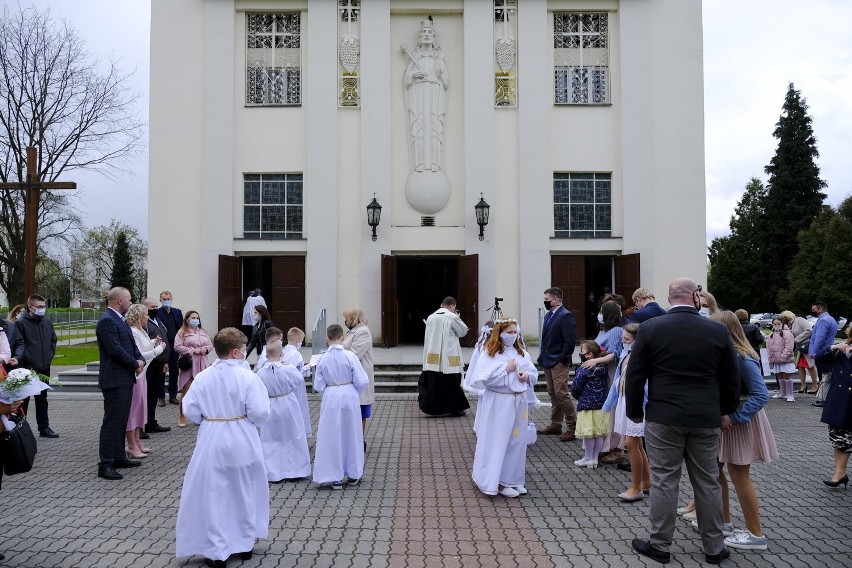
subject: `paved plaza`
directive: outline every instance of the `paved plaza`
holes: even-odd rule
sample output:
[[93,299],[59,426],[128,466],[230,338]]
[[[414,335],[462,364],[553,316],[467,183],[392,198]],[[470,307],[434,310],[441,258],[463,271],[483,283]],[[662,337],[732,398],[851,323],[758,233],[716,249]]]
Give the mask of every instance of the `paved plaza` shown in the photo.
[[[308,481],[271,485],[271,517],[269,537],[256,545],[254,559],[243,562],[235,555],[227,565],[246,567],[336,567],[500,566],[577,567],[658,565],[631,552],[630,539],[647,535],[648,502],[622,504],[614,496],[626,488],[629,474],[609,465],[595,470],[577,468],[572,462],[581,456],[580,442],[562,443],[554,436],[542,437],[528,450],[526,496],[511,500],[479,494],[470,478],[475,442],[472,410],[463,418],[431,418],[421,414],[413,397],[388,395],[377,402],[368,427],[366,469],[361,486],[337,491],[319,489]],[[170,433],[152,435],[147,444],[155,450],[137,469],[123,470],[125,480],[112,482],[97,478],[97,440],[103,404],[98,394],[51,393],[50,420],[60,439],[40,441],[35,469],[28,474],[3,478],[0,500],[4,505],[0,549],[6,556],[0,567],[203,567],[202,557],[174,558],[174,530],[183,475],[193,447],[197,427],[176,428],[177,406],[157,410],[162,424],[174,427]],[[832,450],[811,397],[801,395],[796,403],[772,400],[767,408],[782,457],[774,463],[756,465],[752,470],[760,501],[765,532],[771,541],[768,553],[734,551],[726,566],[851,566],[852,492],[827,488],[820,481],[832,475]],[[678,521],[671,565],[703,566],[698,534],[683,521]],[[538,424],[546,423],[547,407],[533,414]],[[311,394],[312,416],[318,418],[319,397]],[[734,502],[734,524],[742,528],[742,515]],[[682,504],[691,496],[687,482],[682,483]]]

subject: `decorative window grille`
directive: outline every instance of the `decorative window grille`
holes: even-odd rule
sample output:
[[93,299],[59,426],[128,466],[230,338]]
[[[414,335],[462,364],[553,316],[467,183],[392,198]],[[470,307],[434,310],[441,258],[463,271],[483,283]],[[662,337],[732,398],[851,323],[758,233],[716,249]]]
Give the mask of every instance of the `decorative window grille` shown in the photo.
[[339,107],[360,107],[359,77],[360,65],[360,10],[361,0],[338,0],[339,21],[338,26],[338,39],[339,88]]
[[598,238],[611,236],[612,216],[612,203],[611,174],[593,173],[554,173],[554,218],[555,238]]
[[517,108],[517,0],[494,0],[494,28],[495,80],[494,103],[496,107]]
[[606,104],[610,102],[610,80],[608,26],[608,13],[599,13],[554,12],[554,104]]
[[287,13],[269,14],[247,13],[246,53],[246,105],[301,105],[301,59],[300,36],[301,17],[299,13]]
[[299,173],[287,174],[244,174],[244,210],[243,239],[302,239],[303,221],[303,175]]

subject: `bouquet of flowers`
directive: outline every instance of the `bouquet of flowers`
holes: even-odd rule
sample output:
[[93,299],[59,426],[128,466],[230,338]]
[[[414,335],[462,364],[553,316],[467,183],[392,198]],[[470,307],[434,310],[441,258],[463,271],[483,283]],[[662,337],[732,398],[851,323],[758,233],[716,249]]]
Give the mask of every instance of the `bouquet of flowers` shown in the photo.
[[18,368],[9,372],[5,380],[0,382],[0,401],[9,404],[15,401],[19,401],[29,396],[35,395],[51,387],[47,384],[50,380],[50,378],[25,368]]

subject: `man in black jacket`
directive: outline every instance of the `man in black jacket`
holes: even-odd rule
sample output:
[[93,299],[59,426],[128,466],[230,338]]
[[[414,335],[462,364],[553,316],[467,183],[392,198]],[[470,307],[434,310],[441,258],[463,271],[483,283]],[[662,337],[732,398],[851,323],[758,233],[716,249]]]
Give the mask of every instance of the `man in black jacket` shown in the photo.
[[[646,419],[645,434],[646,450],[651,468],[650,540],[633,539],[634,550],[661,563],[668,563],[675,525],[677,502],[682,466],[685,460],[696,501],[697,519],[707,563],[717,564],[730,554],[723,542],[721,489],[718,479],[718,459],[721,427],[730,428],[730,421],[724,424],[722,418],[735,410],[739,403],[739,366],[730,334],[724,325],[702,317],[698,312],[700,287],[690,278],[678,278],[670,284],[668,301],[672,307],[667,315],[651,319],[642,324],[633,346],[625,384],[626,417],[638,423]],[[643,407],[646,380],[648,391],[647,406]]]
[[142,302],[148,309],[148,321],[146,327],[146,331],[151,339],[158,337],[162,340],[165,347],[162,353],[154,358],[148,366],[146,372],[146,379],[148,384],[147,395],[147,419],[145,427],[145,433],[153,433],[168,432],[172,428],[159,425],[155,417],[156,408],[158,404],[159,395],[163,392],[165,384],[165,372],[169,364],[171,349],[167,339],[168,335],[166,325],[157,319],[158,315],[158,308],[157,301],[151,298],[146,298]]
[[[56,351],[57,339],[52,322],[46,316],[46,299],[39,295],[31,295],[27,301],[27,309],[23,316],[16,323],[16,331],[24,341],[24,351],[19,363],[20,367],[26,368],[46,376],[50,376],[50,367]],[[50,428],[48,414],[47,389],[35,396],[36,420],[40,436],[47,438],[59,438],[57,434]],[[26,413],[29,403],[29,396],[24,401],[23,406]]]
[[[548,311],[545,316],[541,333],[540,354],[537,361],[544,369],[548,394],[551,401],[551,423],[537,432],[543,435],[561,435],[560,440],[567,442],[575,439],[575,432],[577,413],[568,388],[569,374],[575,342],[576,326],[574,315],[562,305],[563,293],[559,287],[553,287],[544,291],[544,305]],[[562,431],[563,418],[568,428],[563,435]]]

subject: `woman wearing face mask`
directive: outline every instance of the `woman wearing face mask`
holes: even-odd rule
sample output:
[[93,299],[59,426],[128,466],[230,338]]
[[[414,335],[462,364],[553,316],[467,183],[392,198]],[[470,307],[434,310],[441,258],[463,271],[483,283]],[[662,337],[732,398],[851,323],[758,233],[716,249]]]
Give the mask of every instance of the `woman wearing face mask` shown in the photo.
[[815,359],[827,369],[831,369],[831,387],[827,394],[820,421],[829,426],[829,440],[833,448],[834,460],[834,473],[830,480],[822,480],[825,485],[835,488],[841,485],[846,489],[849,479],[847,470],[849,458],[852,451],[852,328],[848,328],[846,342],[834,343],[830,347],[815,355]]
[[528,493],[524,486],[528,429],[526,392],[528,384],[536,384],[537,371],[528,353],[523,348],[519,336],[517,321],[513,319],[500,319],[495,322],[490,336],[486,342],[469,382],[472,387],[483,391],[477,411],[477,439],[472,476],[474,481],[483,493],[489,495],[499,494],[511,498]]
[[[648,459],[644,449],[644,420],[638,424],[626,418],[626,411],[623,380],[626,374],[631,349],[641,324],[631,323],[624,326],[622,334],[622,355],[617,367],[615,378],[608,397],[603,407],[603,411],[610,412],[614,411],[614,431],[624,437],[630,463],[631,479],[631,486],[624,492],[617,495],[622,501],[631,502],[642,499],[650,490],[651,483]],[[646,401],[647,399],[647,384],[646,386]]]
[[266,345],[266,333],[269,328],[274,326],[269,313],[266,307],[262,305],[257,305],[254,309],[253,314],[254,324],[252,330],[252,334],[246,350],[249,354],[256,348],[258,355],[260,355],[264,346]]
[[706,291],[699,291],[700,301],[699,313],[704,317],[709,317],[719,311],[718,305],[713,295]]
[[[600,364],[607,364],[608,380],[607,388],[610,388],[614,380],[616,369],[616,362],[620,359],[622,344],[622,326],[623,321],[621,308],[618,302],[614,300],[604,301],[598,316],[598,321],[600,325],[600,331],[595,341],[605,353],[601,355],[582,362],[582,367],[588,370]],[[602,450],[606,455],[600,459],[604,464],[617,464],[624,461],[623,454],[620,445],[620,435],[612,434],[605,438]]]
[[766,337],[767,354],[770,367],[769,372],[775,374],[780,386],[779,392],[771,398],[785,398],[789,402],[794,402],[793,379],[789,376],[796,371],[793,361],[794,341],[794,336],[790,329],[777,317],[772,323],[772,332]]
[[[369,385],[360,395],[360,403],[362,419],[362,431],[365,435],[367,417],[371,417],[371,409],[375,396],[373,354],[373,339],[367,324],[368,322],[362,310],[357,307],[347,309],[343,313],[345,326],[349,330],[345,335],[343,345],[344,349],[352,351],[357,357],[369,379]],[[366,450],[366,440],[364,446]]]
[[195,376],[210,365],[208,357],[212,347],[211,341],[206,331],[202,328],[198,311],[188,311],[184,317],[183,325],[176,335],[174,349],[180,355],[187,355],[191,357],[192,365],[190,369],[180,371],[178,378],[178,387],[180,400],[178,426],[185,427],[186,421],[183,412],[182,399],[189,389]]

